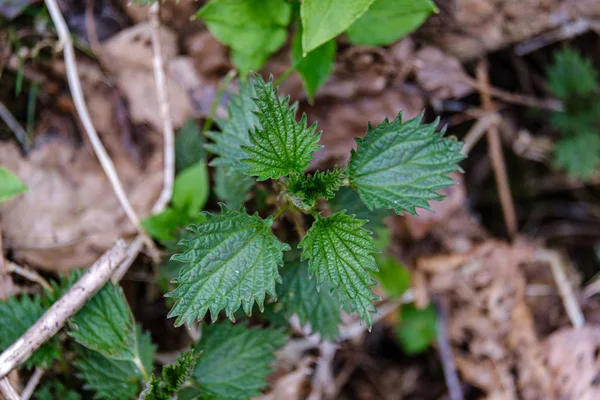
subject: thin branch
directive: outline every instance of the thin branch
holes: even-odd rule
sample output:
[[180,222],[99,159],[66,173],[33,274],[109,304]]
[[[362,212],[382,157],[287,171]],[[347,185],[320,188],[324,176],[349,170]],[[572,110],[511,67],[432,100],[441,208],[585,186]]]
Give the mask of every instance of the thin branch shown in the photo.
[[[488,142],[488,150],[494,172],[501,205],[505,223],[509,236],[514,238],[517,233],[517,220],[505,164],[502,152],[502,147],[497,124],[491,123],[488,128],[487,134]],[[486,112],[493,112],[493,106],[490,94],[487,66],[483,60],[477,66],[477,78],[483,107]]]
[[7,377],[0,379],[0,393],[4,398],[6,400],[20,400],[20,396],[19,395],[12,385]]
[[[488,85],[486,92],[489,96],[497,98],[505,102],[513,104],[559,112],[564,110],[563,104],[559,100],[553,99],[539,99],[521,94],[508,92]],[[481,91],[481,87],[478,81],[465,74],[460,74],[459,79],[470,86]]]
[[164,210],[171,200],[175,175],[174,134],[170,103],[168,98],[164,68],[164,62],[160,39],[160,1],[156,1],[149,7],[149,17],[151,29],[151,37],[153,53],[153,65],[160,116],[163,121],[164,153],[164,181],[163,188],[158,199],[153,208],[152,212],[155,214]]
[[30,378],[26,386],[23,390],[21,394],[20,400],[29,400],[33,394],[40,381],[42,377],[45,372],[45,370],[41,368],[36,368],[34,372]]
[[136,258],[143,246],[145,238],[141,235],[137,235],[135,239],[130,243],[127,249],[127,253],[125,258],[114,272],[111,277],[111,282],[115,283],[119,282],[123,277]]
[[8,262],[7,272],[14,273],[20,276],[25,278],[30,281],[38,284],[52,293],[53,289],[46,279],[45,279],[39,274],[35,271],[27,269],[18,265],[13,262]]
[[0,378],[4,378],[8,373],[30,357],[33,353],[62,328],[69,318],[79,311],[90,298],[108,281],[115,270],[127,255],[127,248],[124,241],[120,240],[103,254],[77,282],[58,300],[16,341],[0,355]]
[[537,260],[546,262],[550,265],[551,271],[568,316],[575,328],[582,328],[585,324],[585,319],[579,303],[575,297],[572,287],[565,272],[564,260],[558,252],[551,250],[541,249],[536,252],[535,259]]
[[29,147],[30,143],[29,142],[28,136],[25,130],[1,101],[0,102],[0,117],[8,127],[14,134],[16,138],[26,151]]
[[99,161],[111,184],[114,192],[126,214],[137,230],[142,233],[144,232],[139,219],[127,197],[124,189],[117,174],[114,164],[98,136],[91,120],[80,83],[74,49],[70,33],[66,23],[55,0],[44,0],[57,31],[61,46],[63,47],[67,78],[72,97],[79,117]]
[[472,149],[479,141],[483,136],[492,124],[497,124],[500,122],[499,117],[497,113],[488,113],[490,114],[485,114],[478,119],[476,123],[472,126],[462,140],[464,144],[461,152],[466,155],[468,155]]
[[438,312],[438,320],[437,345],[439,353],[450,400],[464,400],[464,395],[456,370],[456,366],[450,345],[447,330],[448,310],[447,299],[441,298],[436,298],[435,301]]

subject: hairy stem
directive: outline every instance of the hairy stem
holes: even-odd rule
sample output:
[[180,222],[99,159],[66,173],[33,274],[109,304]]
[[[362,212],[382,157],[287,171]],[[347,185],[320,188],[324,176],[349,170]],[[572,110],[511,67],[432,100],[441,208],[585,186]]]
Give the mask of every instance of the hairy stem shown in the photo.
[[237,74],[237,70],[230,70],[223,80],[215,97],[211,106],[209,114],[203,125],[202,132],[206,132],[211,128],[219,106],[221,100],[230,82],[234,79]]

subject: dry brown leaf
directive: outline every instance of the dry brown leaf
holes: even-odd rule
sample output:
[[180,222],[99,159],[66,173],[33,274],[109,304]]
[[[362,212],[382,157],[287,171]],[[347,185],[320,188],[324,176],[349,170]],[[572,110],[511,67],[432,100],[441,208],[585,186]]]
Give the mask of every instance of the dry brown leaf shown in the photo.
[[440,13],[431,17],[419,32],[445,51],[456,56],[461,60],[470,60],[486,53],[530,38],[546,31],[556,28],[565,22],[585,18],[591,19],[600,17],[600,3],[596,0],[447,0],[439,2]]
[[[65,272],[71,268],[88,266],[120,236],[125,236],[136,232],[125,216],[99,163],[90,149],[62,138],[48,138],[25,158],[13,143],[0,142],[0,164],[16,173],[30,189],[25,194],[0,205],[0,219],[4,235],[4,246],[11,250],[15,261],[52,271]],[[135,210],[142,218],[148,214],[161,188],[162,182],[162,169],[161,154],[157,151],[143,167],[138,167],[123,157],[113,157],[117,171]]]
[[[151,37],[151,26],[147,23],[141,23],[122,31],[103,43],[102,50],[111,64],[111,68],[120,90],[126,96],[132,123],[148,123],[158,132],[162,131],[162,120],[159,113],[153,69],[153,55]],[[181,58],[176,58],[179,51],[175,33],[163,26],[160,29],[160,38],[164,61],[166,68],[166,87],[170,103],[171,117],[175,127],[182,126],[186,120],[194,111],[188,92],[201,84],[200,78],[194,75],[194,69],[188,69],[185,76],[181,75],[173,76],[170,66],[171,62],[175,63],[174,71],[182,63]],[[188,81],[181,81],[182,77]]]
[[431,294],[449,298],[451,306],[449,311],[448,334],[456,360],[458,369],[464,380],[484,391],[489,398],[515,399],[519,398],[536,399],[547,399],[550,378],[546,369],[535,355],[538,343],[533,317],[525,298],[526,284],[521,265],[533,261],[536,246],[520,242],[510,245],[496,241],[487,241],[466,253],[430,257],[417,261],[417,270],[429,274],[428,289]]
[[463,97],[473,92],[472,88],[464,83],[463,79],[466,75],[460,62],[454,57],[446,54],[437,48],[430,46],[425,46],[414,55],[414,65],[415,75],[417,82],[433,99],[437,100],[454,99]]
[[539,356],[543,358],[542,362],[547,366],[551,374],[552,394],[557,400],[594,400],[600,398],[600,326],[592,325],[578,329],[572,328],[561,329],[549,336],[540,346]]

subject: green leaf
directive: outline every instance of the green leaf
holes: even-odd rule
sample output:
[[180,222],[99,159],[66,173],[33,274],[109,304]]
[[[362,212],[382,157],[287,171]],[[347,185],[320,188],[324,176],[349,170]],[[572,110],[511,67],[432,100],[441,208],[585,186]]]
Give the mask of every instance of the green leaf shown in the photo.
[[175,140],[175,154],[176,170],[178,173],[189,167],[193,166],[205,158],[204,141],[200,128],[193,118],[189,118],[184,125],[179,131]]
[[[14,297],[10,297],[5,301],[0,301],[0,325],[2,329],[0,336],[0,351],[4,351],[10,346],[32,325],[42,316],[45,311],[39,296],[30,297],[28,296],[21,296],[18,298]],[[50,341],[41,346],[29,359],[24,362],[25,366],[29,369],[34,367],[47,368],[51,365],[53,359],[60,359],[58,349],[54,341]]]
[[18,177],[8,170],[0,166],[0,203],[4,202],[27,191],[29,189],[21,181]]
[[301,6],[301,18],[304,31],[302,39],[302,48],[306,54],[345,31],[349,27],[368,10],[374,0],[303,0]]
[[340,311],[340,305],[338,297],[332,295],[328,285],[324,282],[319,291],[309,276],[308,263],[297,258],[285,263],[282,271],[283,283],[278,291],[279,299],[274,306],[282,310],[288,317],[294,314],[298,315],[302,324],[309,322],[314,332],[319,332],[325,339],[333,339],[338,333],[338,326],[341,322]]
[[84,388],[95,392],[94,398],[110,400],[115,399],[129,399],[136,398],[140,390],[141,383],[152,369],[152,360],[155,349],[148,334],[143,334],[138,326],[135,330],[135,339],[132,360],[121,360],[108,357],[96,351],[83,347],[77,348],[77,357],[74,364],[79,371],[78,375],[84,382]]
[[263,220],[257,214],[249,215],[244,212],[233,211],[221,204],[222,214],[203,213],[208,222],[188,227],[194,233],[192,238],[179,242],[186,249],[183,253],[174,255],[173,259],[184,264],[176,281],[177,288],[165,296],[178,299],[168,317],[176,316],[175,326],[181,326],[185,321],[189,325],[197,318],[201,320],[209,309],[212,320],[216,320],[220,311],[224,309],[228,317],[233,320],[233,313],[242,305],[246,314],[250,313],[255,300],[262,310],[266,292],[275,298],[275,282],[282,282],[277,268],[283,263],[283,251],[290,250],[289,245],[280,242],[271,231],[272,217]]
[[254,82],[256,94],[255,102],[259,109],[257,115],[262,128],[256,128],[250,132],[250,146],[241,146],[250,156],[245,160],[251,167],[247,174],[257,176],[258,180],[275,179],[295,172],[300,173],[307,168],[312,158],[312,153],[322,147],[317,144],[321,134],[316,132],[316,123],[307,128],[307,117],[304,113],[299,123],[295,119],[295,108],[289,105],[290,98],[279,99],[273,85],[273,78],[267,84],[257,75]]
[[554,64],[548,70],[548,87],[551,93],[557,97],[564,100],[577,96],[587,96],[598,91],[598,73],[594,67],[591,59],[582,57],[576,50],[566,48],[559,51],[555,54]]
[[205,134],[214,142],[205,145],[205,149],[219,156],[211,161],[210,166],[217,166],[230,167],[239,173],[243,173],[249,169],[248,165],[239,161],[248,157],[248,155],[242,147],[251,145],[249,137],[249,131],[255,128],[260,129],[260,124],[255,113],[259,110],[253,99],[255,95],[253,84],[249,80],[241,84],[238,95],[232,95],[228,107],[228,120],[215,119],[215,121],[221,132],[210,131]]
[[66,387],[60,382],[56,380],[47,381],[39,387],[36,390],[33,395],[34,400],[54,400],[58,399],[63,400],[81,400],[81,396],[76,392]]
[[401,297],[410,287],[411,278],[410,271],[393,257],[392,257],[379,254],[375,257],[377,262],[378,271],[372,271],[371,274],[381,285],[389,297]]
[[583,132],[574,136],[565,138],[561,140],[555,145],[554,152],[554,161],[557,167],[565,169],[570,176],[584,180],[589,179],[595,172],[600,164],[600,134],[596,132]]
[[230,167],[217,166],[214,179],[215,179],[214,190],[217,198],[225,203],[230,209],[239,209],[247,199],[247,194],[254,185],[255,181],[253,178]]
[[333,170],[324,172],[318,171],[313,174],[304,175],[295,173],[290,175],[287,180],[286,185],[287,191],[293,195],[293,201],[295,205],[302,209],[307,210],[312,208],[320,198],[327,200],[333,198],[336,192],[343,183],[345,176],[345,170],[339,170],[336,168]]
[[146,381],[153,368],[154,355],[156,351],[156,347],[152,342],[151,335],[147,332],[143,332],[140,326],[136,324],[135,335],[136,342],[135,342],[134,362],[141,373],[143,377]]
[[208,171],[205,161],[202,160],[192,166],[187,168],[179,173],[176,178],[174,184],[172,200],[173,208],[187,212],[187,217],[193,217],[199,213],[205,205],[208,199],[210,191]]
[[193,374],[196,378],[204,392],[222,399],[247,399],[253,396],[258,396],[261,389],[267,386],[266,378],[271,372],[269,365],[274,359],[273,352],[285,343],[286,337],[282,332],[275,330],[250,328],[244,324],[234,325],[227,323],[204,326],[202,338],[196,347],[203,352],[198,360]]
[[194,351],[188,351],[180,354],[175,364],[163,366],[162,371],[162,376],[157,378],[152,376],[147,388],[140,394],[140,399],[153,400],[170,400],[178,393],[193,371],[199,353],[194,353]]
[[390,216],[390,212],[386,210],[378,209],[369,210],[356,192],[356,191],[349,187],[341,187],[334,197],[328,203],[332,212],[346,210],[347,214],[351,215],[355,215],[356,218],[369,221],[364,224],[365,229],[373,232],[375,237],[380,233],[387,228],[384,221],[386,217]]
[[334,70],[336,51],[336,44],[335,40],[329,40],[317,48],[310,52],[305,57],[302,48],[302,28],[299,26],[292,42],[292,63],[301,77],[310,102],[312,103],[314,96],[317,91],[327,80]]
[[160,213],[148,217],[142,221],[142,225],[148,234],[157,240],[165,242],[167,241],[174,240],[177,236],[177,232],[179,228],[184,226],[189,222],[189,218],[186,212],[168,207]]
[[401,215],[404,209],[415,216],[417,207],[432,210],[428,203],[432,200],[442,200],[443,196],[435,192],[456,183],[447,175],[459,168],[457,164],[465,157],[461,153],[462,143],[453,139],[443,138],[443,133],[435,133],[437,123],[421,125],[422,115],[414,119],[402,123],[400,114],[391,124],[387,119],[375,128],[370,125],[364,139],[356,139],[358,146],[357,150],[352,152],[348,170],[351,185],[355,188],[369,209],[378,208],[389,208]]
[[426,350],[436,338],[437,334],[437,316],[434,306],[430,306],[424,309],[418,309],[413,305],[405,305],[399,311],[399,320],[396,333],[404,352],[408,355],[415,355],[421,353]]
[[290,22],[291,14],[291,7],[288,1],[282,0],[212,0],[199,10],[196,16],[202,19],[206,24],[210,32],[222,43],[230,47],[232,60],[242,76],[246,75],[252,70],[258,71],[262,66],[270,54],[278,50],[285,42],[287,35],[287,27]]
[[134,340],[134,319],[121,287],[108,282],[101,290],[88,301],[85,305],[69,322],[68,334],[80,344],[92,350],[97,351],[108,357],[120,359],[132,359],[132,347]]
[[107,357],[99,353],[82,347],[74,364],[79,371],[78,375],[84,382],[84,389],[95,392],[94,398],[110,400],[117,399],[132,399],[136,397],[139,391],[141,375],[135,364],[131,361],[118,360]]
[[375,0],[367,12],[351,25],[347,32],[348,37],[352,43],[362,45],[382,46],[391,44],[410,33],[421,25],[432,12],[437,12],[437,8],[431,0]]
[[363,228],[366,221],[357,219],[341,211],[325,218],[319,216],[298,246],[303,249],[302,259],[309,259],[309,275],[316,274],[318,287],[327,280],[332,290],[337,291],[345,304],[349,304],[371,328],[372,322],[371,312],[375,311],[372,301],[379,298],[371,292],[370,286],[375,284],[367,270],[376,271],[377,267],[373,255],[377,250],[374,246],[370,232]]

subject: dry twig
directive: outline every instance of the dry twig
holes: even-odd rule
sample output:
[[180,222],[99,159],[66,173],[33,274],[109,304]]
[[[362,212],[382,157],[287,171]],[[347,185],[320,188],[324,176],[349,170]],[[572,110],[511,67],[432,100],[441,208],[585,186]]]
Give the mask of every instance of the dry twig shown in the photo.
[[[487,134],[489,150],[488,150],[495,176],[501,205],[505,223],[509,236],[514,237],[517,233],[517,220],[512,197],[507,173],[502,151],[502,147],[497,124],[491,123],[488,128]],[[493,112],[493,105],[491,99],[486,62],[482,61],[477,66],[477,78],[479,85],[483,107],[487,112]]]
[[585,324],[585,319],[579,303],[575,297],[572,287],[565,272],[565,262],[562,256],[556,251],[545,249],[539,249],[534,258],[539,261],[546,261],[550,266],[553,277],[557,286],[568,316],[575,328],[582,328]]
[[20,400],[29,400],[33,394],[42,377],[45,372],[44,369],[36,368],[34,372],[30,378],[26,386],[23,390],[21,394]]
[[476,145],[492,124],[498,124],[500,120],[498,113],[488,113],[490,114],[485,114],[478,119],[476,123],[472,126],[464,137],[463,140],[464,145],[461,151],[463,154],[468,155],[475,145]]
[[435,301],[438,311],[438,321],[437,344],[446,383],[450,400],[464,400],[464,395],[456,370],[456,366],[450,345],[446,326],[448,319],[448,309],[447,300],[443,298],[436,298]]
[[153,213],[158,213],[164,210],[170,201],[172,196],[175,172],[174,139],[174,132],[170,104],[167,93],[165,72],[160,39],[160,2],[156,1],[150,6],[149,15],[151,30],[151,38],[154,57],[153,58],[153,64],[159,110],[160,116],[163,121],[164,153],[164,181],[163,188],[159,197],[153,208]]
[[32,355],[38,348],[55,335],[74,314],[81,309],[84,305],[110,278],[114,271],[127,256],[127,248],[124,241],[120,240],[104,253],[76,283],[58,300],[15,342],[0,355],[0,378],[4,378],[8,373]]
[[14,273],[30,281],[38,284],[48,291],[52,292],[53,290],[51,286],[46,279],[45,279],[39,274],[35,271],[20,266],[12,262],[8,262],[8,266],[6,268],[6,272]]
[[55,0],[44,0],[57,31],[61,45],[63,49],[68,83],[75,106],[79,117],[99,161],[111,184],[114,192],[126,214],[140,234],[145,234],[138,217],[129,201],[116,171],[114,164],[102,143],[92,123],[82,90],[76,63],[74,47],[68,27]]
[[[524,106],[558,112],[563,111],[563,104],[559,100],[553,99],[538,99],[534,97],[528,96],[522,94],[509,92],[490,86],[488,81],[488,86],[484,89],[489,96],[497,98],[505,102]],[[481,86],[478,81],[465,74],[461,74],[460,79],[468,85],[481,91]]]
[[7,377],[5,377],[0,380],[0,393],[4,398],[6,400],[20,400],[20,397],[12,385]]
[[8,127],[14,134],[16,138],[23,147],[23,148],[27,149],[30,143],[29,142],[27,134],[25,130],[14,117],[10,111],[6,107],[1,101],[0,103],[0,117]]

